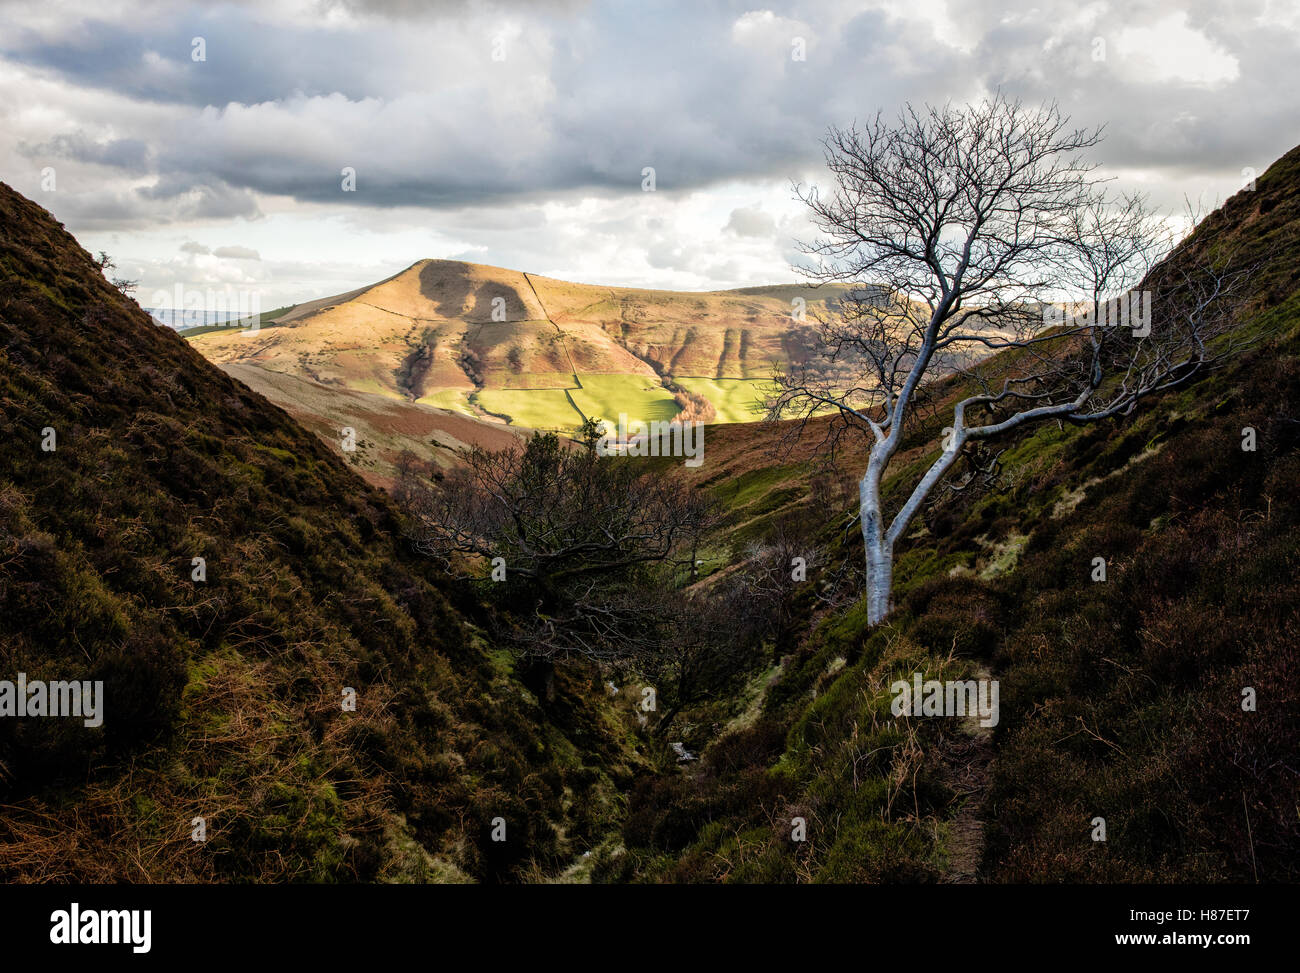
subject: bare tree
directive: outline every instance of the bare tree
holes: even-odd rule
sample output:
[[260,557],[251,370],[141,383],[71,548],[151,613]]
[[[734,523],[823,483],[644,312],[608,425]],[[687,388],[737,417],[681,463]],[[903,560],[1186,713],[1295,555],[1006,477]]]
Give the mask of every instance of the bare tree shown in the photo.
[[[139,284],[139,279],[134,280],[112,276],[109,281],[126,297],[132,297]],[[116,268],[116,264],[108,253],[101,250],[93,261],[105,274]]]
[[[818,322],[819,353],[777,375],[766,413],[770,419],[797,418],[797,435],[816,414],[832,412],[824,443],[833,454],[845,432],[865,436],[871,450],[859,486],[860,527],[866,550],[868,618],[879,623],[890,611],[894,549],[923,503],[967,447],[1047,419],[1082,423],[1130,413],[1144,398],[1181,383],[1234,350],[1214,341],[1231,327],[1235,302],[1250,271],[1224,260],[1179,272],[1152,269],[1168,249],[1167,234],[1141,197],[1112,196],[1083,154],[1101,141],[1100,130],[1072,129],[1053,103],[1031,109],[999,96],[976,106],[905,109],[893,123],[878,116],[861,128],[832,129],[823,146],[835,184],[829,194],[797,187],[822,237],[802,247],[811,260],[803,272],[818,282],[850,282],[837,317]],[[881,480],[927,397],[927,382],[955,372],[965,373],[970,394],[954,403],[941,452],[891,518],[881,509]],[[1130,296],[1129,289],[1143,282],[1154,290]]]
[[453,557],[503,558],[506,575],[526,579],[542,593],[567,580],[614,574],[640,564],[666,562],[688,568],[688,551],[710,523],[711,509],[704,496],[676,478],[656,474],[628,463],[604,462],[591,443],[575,448],[566,447],[555,433],[537,433],[526,444],[493,451],[476,448],[464,454],[465,464],[431,482],[404,476],[395,495],[414,519],[416,549],[449,564]]
[[589,422],[582,443],[568,447],[553,433],[534,435],[526,444],[494,451],[475,448],[464,455],[464,466],[430,477],[411,460],[402,461],[394,496],[407,515],[413,543],[418,551],[480,579],[499,609],[500,634],[528,656],[545,659],[575,655],[608,660],[643,657],[653,653],[667,638],[654,610],[662,592],[666,598],[689,579],[698,542],[716,523],[712,502],[678,478],[597,453],[594,424]]
[[762,660],[764,643],[775,638],[778,647],[793,639],[791,600],[799,592],[791,573],[796,557],[803,557],[800,572],[816,568],[822,559],[805,532],[781,525],[728,569],[700,581],[697,572],[699,544],[721,527],[716,503],[669,471],[651,469],[625,458],[599,456],[595,423],[588,423],[577,446],[565,446],[555,434],[537,434],[524,445],[495,451],[476,449],[465,453],[463,466],[448,472],[436,471],[409,453],[399,458],[395,498],[404,512],[413,546],[475,583],[494,608],[483,619],[494,639],[520,653],[544,697],[549,700],[556,663],[575,658],[595,660],[649,681],[662,701],[652,731],[666,733],[684,707],[731,692]]

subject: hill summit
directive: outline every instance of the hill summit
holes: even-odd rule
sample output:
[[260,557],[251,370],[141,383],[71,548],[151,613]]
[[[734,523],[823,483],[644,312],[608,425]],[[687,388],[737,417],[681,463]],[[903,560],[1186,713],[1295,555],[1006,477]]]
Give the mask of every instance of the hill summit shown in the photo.
[[451,260],[422,260],[386,280],[350,292],[301,304],[265,317],[260,328],[197,328],[185,334],[206,357],[282,406],[330,441],[341,424],[357,429],[361,439],[353,464],[376,483],[388,484],[397,455],[405,448],[441,465],[449,465],[454,451],[468,444],[498,447],[516,435],[501,427],[573,431],[587,418],[665,420],[676,417],[709,422],[746,422],[756,420],[772,370],[805,360],[814,343],[813,320],[834,310],[845,287],[787,285],[696,293],[576,284],[521,271]]

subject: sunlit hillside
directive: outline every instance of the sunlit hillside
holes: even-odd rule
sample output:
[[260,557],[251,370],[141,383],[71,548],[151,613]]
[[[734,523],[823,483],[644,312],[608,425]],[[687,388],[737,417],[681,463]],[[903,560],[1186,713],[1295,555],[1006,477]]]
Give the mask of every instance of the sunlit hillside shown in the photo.
[[[257,329],[198,329],[189,337],[200,351],[219,365],[247,365],[325,385],[503,423],[533,428],[572,429],[586,417],[667,419],[687,408],[704,421],[745,421],[754,417],[762,386],[775,369],[803,359],[810,344],[815,317],[831,312],[843,288],[811,288],[793,285],[696,294],[575,284],[512,270],[446,260],[425,260],[371,287],[297,306]],[[267,394],[284,404],[273,388]]]

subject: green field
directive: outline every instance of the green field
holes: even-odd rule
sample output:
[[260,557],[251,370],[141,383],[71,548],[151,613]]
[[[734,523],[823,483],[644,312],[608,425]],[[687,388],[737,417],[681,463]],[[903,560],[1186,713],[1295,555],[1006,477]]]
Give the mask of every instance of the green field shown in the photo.
[[580,425],[582,418],[567,398],[565,390],[559,389],[517,390],[513,389],[484,389],[472,394],[471,400],[489,413],[508,417],[511,423],[538,429],[570,430]]
[[630,421],[666,421],[671,419],[681,410],[670,393],[659,384],[657,379],[642,376],[622,374],[591,374],[578,376],[583,388],[571,391],[572,397],[584,414],[617,423],[620,413],[626,413]]
[[705,398],[715,406],[715,421],[734,423],[757,421],[762,415],[754,409],[760,408],[763,397],[762,389],[770,383],[766,380],[746,379],[714,379],[698,377],[674,377],[676,382],[684,388]]
[[[620,414],[627,414],[629,421],[668,421],[682,411],[670,392],[651,377],[623,374],[583,374],[577,376],[582,388],[562,389],[484,389],[472,394],[471,400],[488,413],[509,417],[510,423],[539,429],[572,430],[587,416],[618,422]],[[679,385],[713,402],[718,422],[751,422],[760,417],[752,410],[767,382],[752,379],[678,378]],[[462,391],[440,390],[418,400],[422,403],[473,415]]]
[[416,403],[436,408],[451,411],[473,417],[478,415],[469,404],[467,391],[462,389],[439,389],[417,399]]
[[[574,430],[585,416],[600,418],[616,423],[620,414],[626,414],[630,420],[651,421],[668,421],[681,410],[671,394],[650,377],[621,374],[579,375],[582,388],[562,389],[484,389],[473,394],[472,401],[490,413],[509,417],[511,423],[539,429]],[[432,401],[433,395],[420,400],[446,408],[457,407]],[[441,392],[434,394],[440,398],[448,393]]]

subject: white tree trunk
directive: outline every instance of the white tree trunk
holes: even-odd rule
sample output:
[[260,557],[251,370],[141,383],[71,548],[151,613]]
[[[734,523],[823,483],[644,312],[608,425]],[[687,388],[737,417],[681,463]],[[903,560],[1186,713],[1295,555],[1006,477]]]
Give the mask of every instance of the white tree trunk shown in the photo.
[[881,511],[879,489],[882,463],[877,462],[874,452],[866,473],[860,482],[860,519],[865,551],[868,624],[874,625],[884,620],[891,607],[893,556],[892,543],[887,539]]
[[893,557],[893,552],[883,545],[867,552],[867,603],[868,623],[874,625],[882,622],[892,608],[891,600]]
[[880,498],[880,486],[891,445],[887,442],[878,444],[872,451],[867,470],[860,483],[860,518],[866,558],[866,583],[869,623],[873,625],[883,621],[892,608],[891,598],[894,548],[927,497],[956,459],[968,435],[961,425],[964,417],[959,405],[956,429],[946,441],[945,448],[920,480],[888,528],[884,524]]

